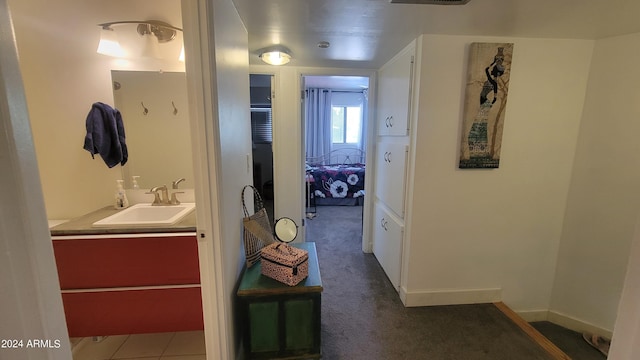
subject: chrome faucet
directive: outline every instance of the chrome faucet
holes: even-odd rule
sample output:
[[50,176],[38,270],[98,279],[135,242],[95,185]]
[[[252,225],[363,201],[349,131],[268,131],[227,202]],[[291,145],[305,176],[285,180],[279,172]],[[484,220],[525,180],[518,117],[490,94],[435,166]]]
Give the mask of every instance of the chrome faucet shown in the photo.
[[[181,194],[185,192],[175,191],[171,194],[171,198],[169,195],[168,189],[166,185],[152,187],[147,194],[154,194],[154,200],[151,204],[155,206],[164,205],[179,205],[180,201],[177,199],[176,194]],[[180,178],[172,182],[172,189],[178,189],[178,184],[186,180],[184,178]]]
[[[160,205],[167,205],[170,203],[168,191],[166,185],[162,185],[164,186],[157,186],[152,188],[148,194],[154,194],[155,196],[154,200],[152,204],[153,205],[155,206]],[[161,196],[159,192],[159,191],[161,191]]]
[[181,202],[177,199],[176,194],[182,194],[185,192],[178,192],[176,191],[172,193],[171,196],[170,204],[173,205],[179,205],[180,203]]
[[180,178],[172,182],[172,188],[174,189],[178,189],[178,187],[179,183],[180,183],[186,180],[185,178]]

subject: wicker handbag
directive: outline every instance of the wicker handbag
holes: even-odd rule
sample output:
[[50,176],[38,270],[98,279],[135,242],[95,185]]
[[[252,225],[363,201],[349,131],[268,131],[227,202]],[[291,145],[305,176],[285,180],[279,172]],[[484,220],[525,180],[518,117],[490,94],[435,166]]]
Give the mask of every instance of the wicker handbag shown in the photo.
[[[272,230],[269,218],[262,199],[256,188],[250,185],[246,185],[242,191],[242,202],[244,215],[243,222],[243,235],[246,263],[248,268],[260,260],[260,255],[261,249],[265,246],[276,242]],[[253,189],[255,202],[257,211],[255,211],[253,215],[249,215],[245,201],[245,190],[249,188]]]

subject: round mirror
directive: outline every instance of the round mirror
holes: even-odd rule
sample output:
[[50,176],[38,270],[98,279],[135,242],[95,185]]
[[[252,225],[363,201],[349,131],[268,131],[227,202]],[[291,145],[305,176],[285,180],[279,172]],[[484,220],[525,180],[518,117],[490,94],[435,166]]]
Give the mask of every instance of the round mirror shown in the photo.
[[296,224],[291,218],[284,217],[277,220],[275,224],[275,234],[278,239],[282,241],[287,243],[292,241],[296,238],[297,234],[298,228]]

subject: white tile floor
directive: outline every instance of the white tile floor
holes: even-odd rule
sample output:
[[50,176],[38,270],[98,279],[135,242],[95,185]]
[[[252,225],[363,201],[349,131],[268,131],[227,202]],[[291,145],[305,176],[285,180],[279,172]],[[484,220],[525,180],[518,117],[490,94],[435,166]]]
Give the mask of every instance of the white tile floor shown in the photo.
[[189,331],[187,332],[180,332],[145,334],[121,335],[104,337],[101,341],[95,341],[92,337],[71,339],[73,350],[73,360],[109,360],[114,359],[141,360],[206,360],[204,331]]

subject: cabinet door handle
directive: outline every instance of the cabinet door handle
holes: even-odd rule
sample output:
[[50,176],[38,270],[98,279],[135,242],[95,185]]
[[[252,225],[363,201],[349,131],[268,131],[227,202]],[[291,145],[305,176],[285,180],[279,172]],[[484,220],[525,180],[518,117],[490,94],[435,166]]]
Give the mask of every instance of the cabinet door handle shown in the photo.
[[388,222],[384,219],[386,218],[381,218],[381,226],[385,231],[389,230],[387,228],[387,224]]
[[385,160],[387,163],[391,163],[391,152],[386,152],[385,155]]
[[389,119],[389,126],[387,127],[393,127],[393,116],[390,116]]
[[388,129],[390,126],[390,118],[388,117],[386,117],[385,121],[385,125]]

